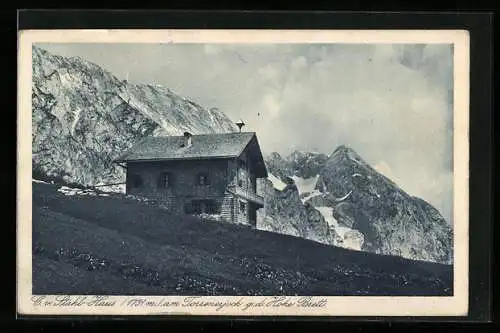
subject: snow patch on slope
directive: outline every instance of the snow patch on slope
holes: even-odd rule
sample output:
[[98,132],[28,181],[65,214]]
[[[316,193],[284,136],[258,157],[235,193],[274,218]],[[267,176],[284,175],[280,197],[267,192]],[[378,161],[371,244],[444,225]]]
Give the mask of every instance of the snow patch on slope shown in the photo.
[[310,199],[314,197],[322,195],[323,193],[316,189],[315,189],[319,176],[320,175],[316,175],[316,176],[308,178],[304,178],[296,176],[292,176],[298,190],[302,203],[306,202]]
[[37,183],[48,184],[50,183],[41,180],[33,179],[32,178],[32,182]]
[[308,194],[301,198],[301,200],[304,204],[305,203],[312,198],[322,195],[323,193],[318,190],[314,190],[313,192],[305,192]]
[[97,193],[91,190],[87,190],[76,188],[72,188],[65,186],[61,186],[57,191],[62,193],[68,196],[79,195],[88,195],[95,196],[96,194]]
[[300,195],[304,193],[308,193],[316,191],[315,190],[315,188],[319,175],[317,175],[314,177],[306,178],[306,179],[296,176],[291,177],[294,181],[296,185]]
[[73,116],[74,118],[71,124],[70,128],[70,132],[71,136],[74,136],[75,134],[75,130],[78,122],[80,118],[80,114],[82,110],[80,108],[76,108],[76,109]]
[[99,188],[99,191],[103,192],[114,193],[118,193],[125,194],[126,190],[126,185],[124,184],[104,185],[100,184],[95,185]]
[[340,225],[333,215],[333,208],[324,206],[315,207],[323,216],[325,220],[336,232],[340,237],[343,243],[335,244],[337,246],[360,251],[363,244],[364,238],[363,234],[356,230]]
[[335,198],[335,200],[339,202],[339,201],[343,201],[347,199],[352,193],[352,190],[350,191],[345,195],[339,198]]
[[274,188],[280,191],[284,190],[286,187],[287,186],[282,180],[270,173],[268,174],[268,178],[271,182]]

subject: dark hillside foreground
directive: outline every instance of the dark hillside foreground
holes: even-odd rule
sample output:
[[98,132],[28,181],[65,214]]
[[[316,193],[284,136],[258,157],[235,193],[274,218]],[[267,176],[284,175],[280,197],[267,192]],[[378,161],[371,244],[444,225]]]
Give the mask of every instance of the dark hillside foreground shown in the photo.
[[118,194],[101,195],[66,195],[58,191],[56,185],[33,182],[33,294],[156,295],[261,295],[338,296],[342,295],[399,296],[452,296],[452,266],[408,260],[397,257],[379,255],[333,247],[299,238],[188,217],[171,216],[159,207]]

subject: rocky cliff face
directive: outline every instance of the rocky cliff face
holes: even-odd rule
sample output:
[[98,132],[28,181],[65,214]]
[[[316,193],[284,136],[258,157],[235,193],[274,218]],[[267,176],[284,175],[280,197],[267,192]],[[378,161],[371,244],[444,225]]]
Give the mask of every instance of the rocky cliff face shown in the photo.
[[277,153],[272,153],[265,159],[269,174],[269,178],[260,183],[264,193],[265,207],[260,213],[258,220],[258,228],[271,231],[302,237],[323,243],[352,249],[361,250],[363,236],[359,231],[339,225],[332,215],[331,208],[321,204],[315,205],[308,199],[316,197],[321,193],[314,189],[319,175],[329,157],[325,154],[294,151],[290,155],[283,157]]
[[319,174],[328,159],[327,155],[320,153],[316,153],[295,151],[285,158],[284,158],[279,154],[275,152],[271,153],[266,159],[266,164],[269,172],[276,176],[282,177],[298,177],[306,179],[309,178],[314,177]]
[[[353,150],[345,146],[339,146],[327,159],[323,156],[306,159],[296,157],[308,155],[296,152],[285,158],[273,153],[267,158],[273,183],[278,184],[284,178],[290,177],[300,197],[301,202],[294,201],[295,205],[303,207],[292,209],[292,202],[287,206],[289,210],[310,207],[320,212],[334,236],[334,245],[382,254],[398,255],[406,258],[444,263],[452,263],[452,229],[436,209],[423,200],[409,195],[402,190],[393,182],[377,172],[370,166]],[[301,169],[291,167],[294,160],[302,161]],[[265,214],[280,214],[277,210]],[[304,218],[305,223],[310,223]],[[306,165],[312,162],[312,166]]]
[[60,57],[34,46],[32,51],[33,61],[32,104],[33,134],[32,139],[34,171],[51,176],[63,177],[66,181],[87,185],[93,185],[123,181],[123,172],[120,167],[111,164],[111,160],[145,136],[181,134],[184,130],[196,133],[230,132],[238,130],[229,118],[215,109],[206,109],[190,101],[175,94],[166,87],[146,85],[136,85],[120,80],[98,66],[79,58]]
[[304,205],[300,199],[298,189],[291,178],[284,178],[283,187],[277,188],[270,180],[266,179],[259,180],[258,187],[265,200],[264,208],[258,211],[257,228],[260,229],[300,237],[331,245],[335,244],[338,237],[333,228],[332,230],[319,211],[309,204]]
[[320,173],[328,159],[327,155],[321,153],[307,152],[293,151],[287,158],[288,163],[288,168],[291,172],[293,176],[302,178],[307,179],[314,177]]

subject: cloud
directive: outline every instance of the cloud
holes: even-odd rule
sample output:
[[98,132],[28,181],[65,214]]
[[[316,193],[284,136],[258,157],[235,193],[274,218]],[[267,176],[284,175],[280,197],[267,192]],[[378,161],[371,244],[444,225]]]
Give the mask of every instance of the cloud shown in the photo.
[[264,153],[275,151],[285,155],[294,149],[319,151],[329,154],[341,143],[353,147],[370,165],[385,163],[398,183],[411,194],[420,196],[430,202],[449,218],[451,214],[451,191],[453,127],[453,74],[452,62],[453,50],[450,45],[376,45],[372,44],[294,45],[290,44],[262,45],[175,45],[112,45],[55,44],[41,46],[63,55],[79,55],[102,66],[123,79],[128,71],[131,82],[161,84],[207,107],[215,106],[235,120],[241,118],[247,123],[245,130],[257,132]]

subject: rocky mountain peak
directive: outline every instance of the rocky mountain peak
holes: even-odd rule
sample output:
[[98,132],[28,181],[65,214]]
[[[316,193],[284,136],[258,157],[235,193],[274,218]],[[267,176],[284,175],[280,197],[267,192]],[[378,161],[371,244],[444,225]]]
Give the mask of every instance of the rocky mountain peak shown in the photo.
[[124,80],[120,80],[98,65],[78,57],[64,57],[53,54],[37,46],[33,46],[32,53],[33,74],[32,78],[33,160],[34,169],[39,173],[62,178],[66,181],[86,185],[93,185],[123,181],[124,177],[123,170],[110,162],[116,157],[143,137],[162,135],[176,135],[186,131],[196,134],[233,132],[237,130],[236,125],[222,112],[215,110],[209,110],[190,100],[176,94],[166,87],[148,84],[132,84]]
[[289,161],[293,161],[297,160],[302,159],[306,156],[308,155],[312,155],[312,153],[309,153],[297,150],[292,151],[286,158]]
[[283,160],[283,158],[279,153],[275,152],[271,152],[267,157],[266,160],[270,161],[279,160]]
[[304,152],[296,150],[289,154],[286,158],[286,162],[291,175],[298,177],[304,178],[308,178],[315,177],[320,171],[323,167],[328,158],[325,154],[320,153],[316,152]]
[[358,163],[360,164],[367,165],[367,164],[356,151],[352,148],[344,144],[337,147],[330,156],[330,159],[339,160],[343,159]]
[[[303,205],[320,212],[323,218],[335,231],[336,235],[334,244],[376,253],[396,255],[408,258],[445,263],[450,263],[453,257],[452,238],[452,229],[437,210],[424,200],[410,196],[392,181],[376,171],[353,149],[346,145],[339,145],[328,158],[326,155],[295,151],[284,159],[276,153],[271,163],[274,174],[282,180],[292,178],[297,186],[289,186],[292,192],[297,188]],[[428,237],[428,232],[432,232],[433,237]],[[293,205],[289,201],[288,208]]]
[[318,152],[310,152],[298,150],[294,150],[285,158],[289,161],[299,160],[301,159],[308,158],[312,158],[320,156],[327,156],[323,154]]

